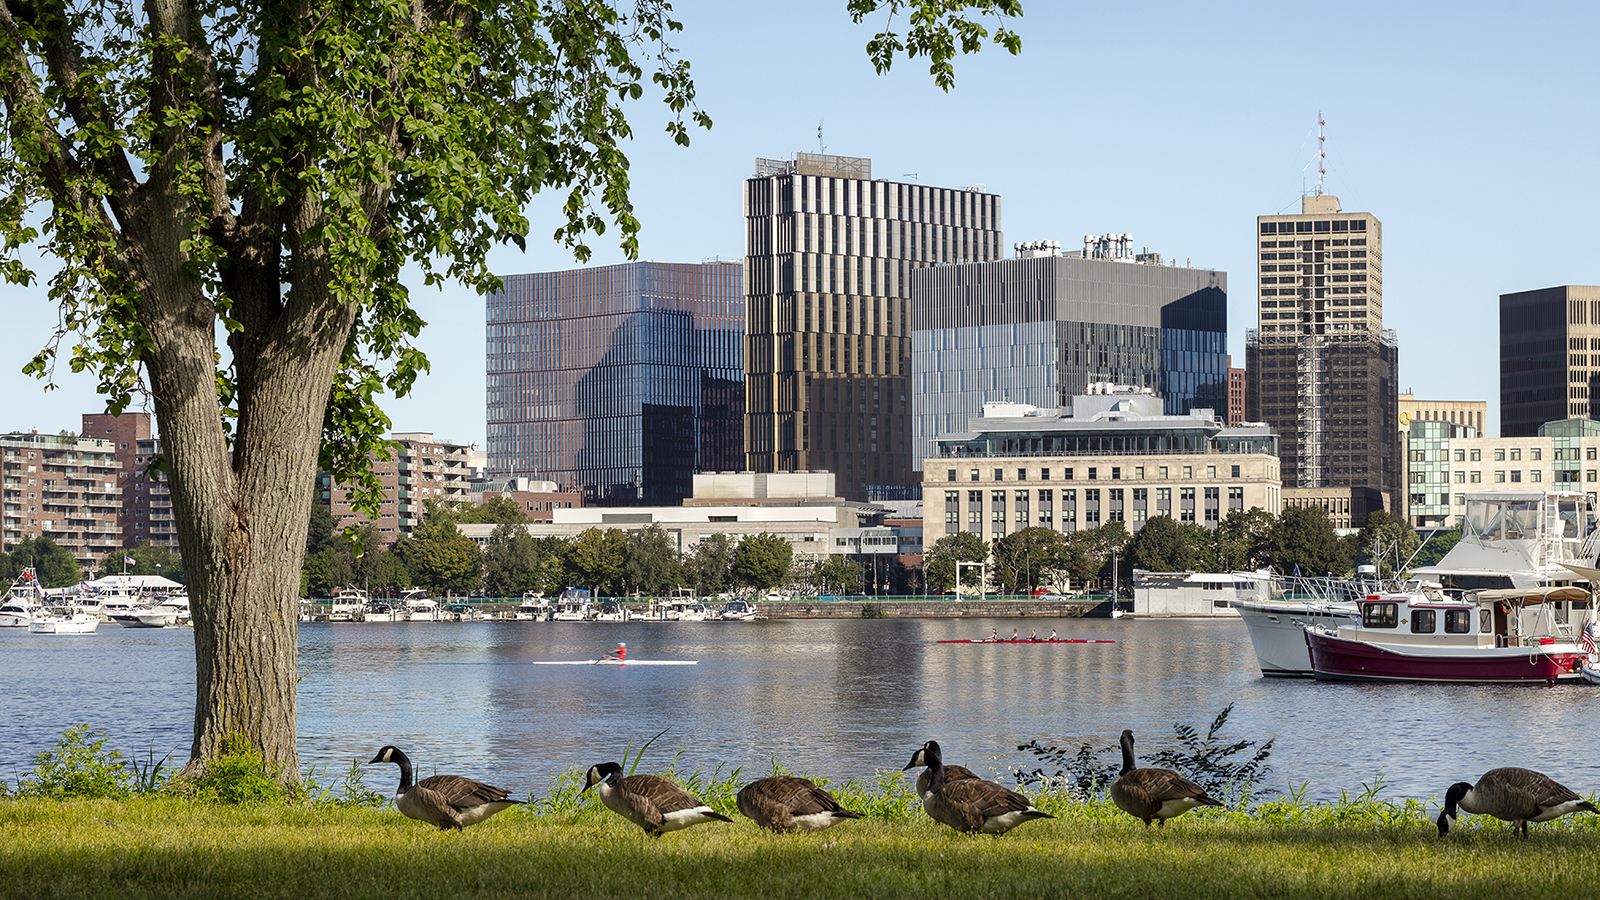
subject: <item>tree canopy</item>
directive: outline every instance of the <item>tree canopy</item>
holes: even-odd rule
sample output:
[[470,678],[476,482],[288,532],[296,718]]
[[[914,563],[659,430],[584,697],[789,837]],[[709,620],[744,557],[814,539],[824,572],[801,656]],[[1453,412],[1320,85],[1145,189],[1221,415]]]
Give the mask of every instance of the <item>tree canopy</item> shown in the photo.
[[788,574],[793,558],[793,547],[790,542],[772,533],[763,532],[744,537],[740,542],[734,556],[732,573],[735,583],[759,590],[769,590],[782,585]]
[[1003,592],[1020,593],[1037,589],[1049,579],[1052,573],[1065,568],[1068,556],[1068,540],[1062,533],[1046,528],[1035,527],[1023,529],[1005,536],[995,543],[993,554],[995,565],[995,579]]
[[[964,530],[943,536],[925,551],[924,566],[930,589],[938,593],[954,590],[957,578],[957,563],[982,563],[988,560],[990,551],[988,546],[979,535]],[[961,584],[967,587],[979,587],[983,574],[979,567],[962,567]]]
[[[390,426],[376,400],[384,391],[403,396],[429,363],[411,342],[423,326],[401,272],[418,270],[425,286],[452,279],[487,292],[499,287],[487,254],[503,242],[525,247],[530,200],[547,189],[564,197],[553,239],[586,262],[589,238],[614,224],[629,256],[639,248],[624,146],[633,133],[625,107],[651,90],[666,105],[666,131],[680,144],[711,119],[699,109],[689,67],[669,43],[679,26],[665,0],[524,0],[215,4],[186,0],[0,0],[0,98],[5,105],[0,157],[0,276],[17,285],[35,280],[24,253],[35,252],[60,264],[48,283],[61,323],[25,369],[48,380],[58,359],[96,378],[113,414],[146,392],[155,408],[195,622],[197,704],[190,766],[202,770],[235,733],[262,751],[268,767],[296,778],[296,584],[262,574],[298,571],[318,463],[370,514],[381,492],[368,460]],[[866,46],[880,72],[901,55],[927,57],[936,84],[950,88],[953,58],[991,38],[981,18],[1020,16],[1019,0],[848,0],[851,18],[908,13],[903,33],[885,27]],[[1018,35],[1000,26],[991,39],[1016,53]]]

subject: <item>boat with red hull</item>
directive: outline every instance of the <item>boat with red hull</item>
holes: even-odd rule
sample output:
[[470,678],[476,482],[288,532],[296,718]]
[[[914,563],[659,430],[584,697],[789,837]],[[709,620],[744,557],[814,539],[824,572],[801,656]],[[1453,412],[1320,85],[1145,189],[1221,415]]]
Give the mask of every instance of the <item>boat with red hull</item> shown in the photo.
[[1358,602],[1359,616],[1353,624],[1335,629],[1312,625],[1304,630],[1315,678],[1330,681],[1546,684],[1581,681],[1583,664],[1589,658],[1578,642],[1579,629],[1594,619],[1587,590],[1574,587],[1487,590],[1452,598],[1437,590],[1370,595]]

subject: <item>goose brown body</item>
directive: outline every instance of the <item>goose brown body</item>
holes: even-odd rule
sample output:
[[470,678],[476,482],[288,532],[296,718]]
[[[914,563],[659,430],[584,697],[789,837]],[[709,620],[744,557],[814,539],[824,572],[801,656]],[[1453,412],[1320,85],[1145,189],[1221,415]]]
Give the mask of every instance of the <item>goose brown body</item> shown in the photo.
[[924,811],[934,820],[963,832],[1001,834],[1029,820],[1054,817],[1035,808],[1026,797],[997,783],[979,778],[967,771],[969,777],[951,780],[948,767],[943,765],[941,749],[936,741],[929,741],[916,752],[904,769],[927,766],[928,790],[923,800]]
[[[975,773],[963,766],[951,764],[943,766],[946,781],[951,782],[979,778]],[[931,769],[924,768],[916,780],[915,788],[919,801],[925,801],[930,789],[931,777]]]
[[1438,822],[1441,838],[1455,825],[1459,810],[1470,813],[1488,815],[1511,823],[1525,841],[1528,836],[1528,824],[1548,821],[1576,811],[1600,812],[1595,805],[1585,800],[1572,790],[1539,772],[1517,767],[1505,767],[1491,770],[1483,775],[1475,785],[1460,781],[1448,788]]
[[861,818],[861,814],[844,809],[829,792],[807,779],[795,776],[781,775],[756,780],[746,785],[737,793],[738,811],[764,828],[774,831],[811,831],[824,829],[848,819]]
[[717,812],[674,782],[653,774],[639,774],[623,777],[620,763],[610,762],[590,767],[584,790],[595,787],[605,806],[641,828],[652,837],[711,821],[732,822],[729,818]]
[[1153,821],[1163,827],[1166,819],[1175,817],[1197,806],[1223,806],[1220,802],[1210,797],[1200,786],[1171,770],[1160,768],[1138,768],[1134,766],[1134,737],[1131,730],[1125,730],[1121,737],[1123,766],[1118,778],[1110,785],[1110,794],[1115,804],[1125,812],[1144,821],[1148,828]]
[[396,764],[400,768],[401,780],[395,795],[396,808],[408,817],[434,825],[443,830],[463,828],[478,823],[503,810],[523,802],[511,799],[506,790],[461,776],[451,775],[435,775],[413,783],[413,768],[407,755],[392,745],[381,749],[369,764],[388,762]]

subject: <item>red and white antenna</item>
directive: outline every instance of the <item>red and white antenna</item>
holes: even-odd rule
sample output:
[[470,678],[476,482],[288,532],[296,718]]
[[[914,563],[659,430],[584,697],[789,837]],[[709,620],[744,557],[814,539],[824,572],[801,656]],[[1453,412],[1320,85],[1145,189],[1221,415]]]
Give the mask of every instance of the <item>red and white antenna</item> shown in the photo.
[[1324,130],[1325,122],[1319,109],[1318,116],[1318,126],[1319,156],[1318,161],[1319,171],[1316,192],[1316,196],[1322,196],[1326,171],[1325,166],[1325,139]]

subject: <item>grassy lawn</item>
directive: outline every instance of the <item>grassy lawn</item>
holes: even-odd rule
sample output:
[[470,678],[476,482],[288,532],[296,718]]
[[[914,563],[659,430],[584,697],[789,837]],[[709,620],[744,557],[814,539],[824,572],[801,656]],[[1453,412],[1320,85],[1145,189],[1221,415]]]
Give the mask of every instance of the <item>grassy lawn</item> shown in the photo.
[[1582,816],[1536,827],[1526,845],[1494,821],[1468,816],[1448,840],[1440,840],[1424,810],[1383,803],[1328,805],[1273,803],[1256,812],[1183,816],[1164,829],[1151,829],[1103,804],[1046,803],[1061,819],[1031,822],[1002,837],[960,835],[921,816],[870,818],[807,835],[768,835],[741,817],[652,839],[608,812],[591,806],[544,814],[514,809],[461,833],[442,833],[386,809],[211,805],[162,797],[123,801],[0,800],[0,896],[140,898],[281,897],[549,897],[553,898],[790,897],[936,898],[983,897],[1205,898],[1210,897],[1593,897],[1600,882],[1600,817]]

